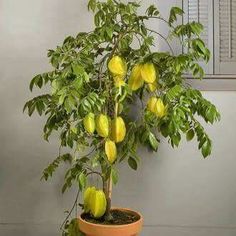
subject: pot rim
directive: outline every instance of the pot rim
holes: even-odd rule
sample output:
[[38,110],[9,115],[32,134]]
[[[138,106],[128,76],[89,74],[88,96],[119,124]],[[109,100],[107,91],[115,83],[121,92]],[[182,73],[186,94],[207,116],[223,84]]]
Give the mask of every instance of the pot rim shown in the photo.
[[137,223],[137,225],[141,223],[142,225],[143,221],[143,217],[139,212],[132,210],[128,208],[113,207],[112,210],[117,210],[126,211],[137,214],[140,218],[135,222],[127,224],[117,225],[111,225],[97,224],[89,222],[83,219],[81,216],[83,213],[79,215],[79,221],[83,222],[83,223],[88,225],[93,226],[104,228],[115,228],[119,229],[120,228],[124,228],[136,225]]

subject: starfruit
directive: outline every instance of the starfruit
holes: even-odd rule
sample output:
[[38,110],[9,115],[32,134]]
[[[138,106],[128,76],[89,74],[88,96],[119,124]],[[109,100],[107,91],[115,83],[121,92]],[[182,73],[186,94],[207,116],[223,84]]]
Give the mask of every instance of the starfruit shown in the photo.
[[90,113],[86,115],[83,120],[83,124],[86,131],[91,134],[94,133],[95,129],[95,115],[92,113]]
[[123,141],[125,137],[126,133],[126,128],[124,120],[123,121],[122,117],[117,117],[112,120],[111,131],[111,137],[114,142],[118,143]]
[[153,83],[149,83],[148,86],[150,92],[152,92],[156,91],[156,90],[158,87],[158,85],[156,81]]
[[124,78],[125,74],[126,76],[127,70],[127,65],[124,59],[119,56],[116,56],[112,57],[108,64],[108,67],[111,73],[115,76],[120,75],[118,76],[122,76]]
[[143,81],[141,74],[142,65],[138,64],[134,66],[131,72],[130,78],[129,79],[128,84],[131,89],[132,90],[134,91],[142,87],[144,83],[144,79]]
[[118,75],[113,77],[114,81],[115,87],[120,87],[125,85],[125,82],[123,76],[120,76]]
[[156,104],[158,100],[156,97],[150,97],[147,103],[147,109],[152,112],[155,113],[156,105]]
[[101,190],[97,190],[92,193],[90,200],[90,212],[93,216],[95,218],[99,218],[103,216],[105,214],[106,210],[107,203],[105,195],[103,191]]
[[96,117],[96,130],[98,134],[102,137],[108,137],[109,133],[109,120],[107,116],[103,114],[101,114]]
[[105,151],[107,158],[111,165],[112,164],[113,164],[117,157],[117,150],[116,145],[113,141],[109,140],[108,139],[105,143]]
[[165,116],[166,112],[166,107],[163,102],[161,98],[159,98],[156,103],[155,109],[155,113],[158,117],[163,118],[161,117]]
[[141,75],[143,80],[148,83],[154,83],[156,79],[157,75],[156,77],[156,71],[155,67],[153,63],[144,63],[146,64],[142,65],[141,70]]
[[166,112],[166,107],[163,102],[161,98],[153,97],[151,97],[148,101],[147,105],[147,109],[152,112],[155,113],[158,117],[163,118],[161,117],[165,116]]
[[91,197],[96,190],[96,188],[94,187],[89,187],[85,190],[84,195],[84,212],[87,213],[90,211],[90,201]]

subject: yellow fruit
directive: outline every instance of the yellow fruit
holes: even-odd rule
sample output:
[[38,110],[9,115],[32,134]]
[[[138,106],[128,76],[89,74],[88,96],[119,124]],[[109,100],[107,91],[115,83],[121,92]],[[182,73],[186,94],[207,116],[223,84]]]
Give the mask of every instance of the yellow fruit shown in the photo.
[[96,190],[96,188],[94,187],[89,187],[85,190],[84,195],[84,212],[87,213],[90,211],[90,199],[92,195]]
[[155,108],[156,110],[155,106],[156,108],[156,104],[158,100],[156,97],[153,97],[149,98],[149,99],[147,103],[147,109],[152,112],[155,113]]
[[125,82],[123,76],[120,76],[118,75],[113,77],[114,81],[116,87],[120,87],[125,85]]
[[156,114],[159,118],[161,118],[166,115],[166,107],[163,102],[162,99],[154,97],[151,97],[148,101],[147,105],[147,109],[152,112]]
[[154,92],[158,87],[158,85],[156,81],[153,83],[149,83],[148,86],[150,92]]
[[98,134],[102,137],[108,137],[109,133],[109,121],[107,116],[103,114],[101,114],[96,117],[96,130]]
[[141,73],[142,65],[138,64],[139,65],[135,65],[132,70],[131,73],[128,83],[130,88],[134,91],[142,87],[144,82],[142,78]]
[[163,118],[161,117],[165,116],[166,112],[166,108],[162,100],[162,98],[161,100],[160,97],[156,103],[155,108],[155,113],[158,117]]
[[126,127],[124,122],[122,118],[120,117],[115,118],[112,122],[111,131],[111,136],[113,141],[117,143],[122,142],[124,140],[126,133]]
[[117,150],[116,145],[113,141],[109,140],[108,139],[105,143],[105,151],[108,161],[112,164],[113,164],[117,157]]
[[141,71],[141,75],[143,80],[148,83],[154,83],[156,79],[157,75],[156,77],[156,71],[155,67],[153,63],[147,63],[143,65],[142,66]]
[[94,218],[98,218],[102,217],[105,213],[107,204],[106,198],[104,192],[102,190],[98,190],[94,192],[93,192],[90,199],[90,211]]
[[124,77],[127,72],[127,67],[126,63],[123,58],[122,58],[118,56],[114,56],[110,61],[109,60],[108,67],[111,73],[116,76],[117,75],[122,76]]
[[83,120],[83,124],[86,131],[91,134],[94,133],[95,129],[95,115],[92,113],[88,113],[90,114],[87,114]]

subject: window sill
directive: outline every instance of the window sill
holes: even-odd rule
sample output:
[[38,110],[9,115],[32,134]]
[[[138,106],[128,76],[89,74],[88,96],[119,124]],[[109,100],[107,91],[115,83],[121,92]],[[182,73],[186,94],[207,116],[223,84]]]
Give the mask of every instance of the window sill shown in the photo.
[[187,80],[187,84],[188,83],[195,88],[204,91],[236,91],[236,75],[205,75],[204,79],[203,80],[199,80],[194,78],[190,76],[186,76]]

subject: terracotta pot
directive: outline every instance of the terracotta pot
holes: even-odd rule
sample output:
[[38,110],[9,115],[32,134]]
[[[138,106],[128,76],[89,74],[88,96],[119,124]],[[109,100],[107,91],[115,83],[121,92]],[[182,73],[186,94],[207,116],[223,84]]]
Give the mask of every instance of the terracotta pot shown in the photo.
[[80,216],[78,220],[79,222],[79,227],[82,232],[87,236],[137,236],[141,231],[143,222],[143,218],[142,215],[134,211],[128,209],[118,208],[114,208],[123,211],[127,211],[137,215],[141,218],[139,220],[133,223],[124,225],[107,225],[95,224],[88,222],[84,220]]

